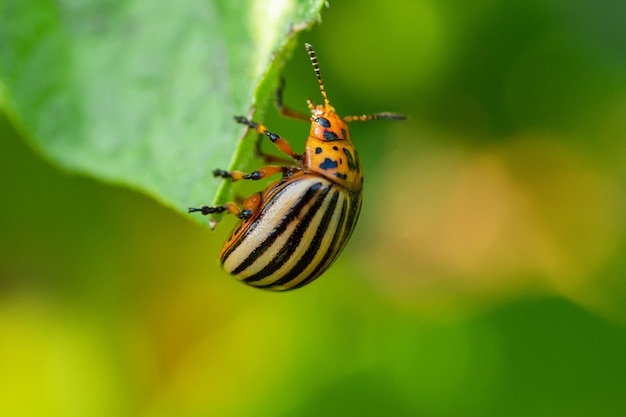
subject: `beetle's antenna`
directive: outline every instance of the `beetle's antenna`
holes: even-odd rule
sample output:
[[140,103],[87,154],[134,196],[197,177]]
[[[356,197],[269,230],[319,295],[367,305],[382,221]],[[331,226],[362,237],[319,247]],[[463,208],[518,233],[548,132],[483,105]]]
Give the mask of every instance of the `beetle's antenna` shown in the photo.
[[324,105],[326,109],[330,108],[329,100],[325,91],[320,72],[318,61],[314,50],[311,44],[305,42],[305,47],[309,55],[320,89],[322,95],[324,100]]
[[395,113],[385,112],[380,113],[376,113],[368,115],[354,115],[342,117],[345,122],[360,121],[365,121],[379,119],[401,120],[405,120],[408,118],[404,115]]

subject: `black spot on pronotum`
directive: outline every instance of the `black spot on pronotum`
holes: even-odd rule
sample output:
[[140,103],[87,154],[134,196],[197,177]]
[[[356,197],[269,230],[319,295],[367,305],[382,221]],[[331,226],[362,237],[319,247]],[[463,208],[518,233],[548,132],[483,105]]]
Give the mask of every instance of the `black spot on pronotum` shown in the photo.
[[347,178],[347,174],[337,173],[333,174],[338,178],[342,180],[346,180]]
[[324,139],[327,141],[336,141],[341,139],[333,132],[329,130],[325,130],[323,134]]
[[334,161],[329,158],[325,158],[325,160],[320,164],[320,168],[324,170],[332,169],[336,169],[338,165],[336,161]]
[[337,146],[333,146],[333,150],[337,151],[338,149],[338,147]]
[[322,148],[318,147],[315,148],[315,153],[318,154],[322,153]]
[[331,124],[329,120],[323,117],[320,117],[314,120],[319,125],[323,127],[328,128],[332,125]]
[[342,149],[347,158],[347,161],[348,167],[351,171],[355,171],[359,172],[360,170],[358,164],[355,160],[354,156],[352,154],[349,149],[345,148]]

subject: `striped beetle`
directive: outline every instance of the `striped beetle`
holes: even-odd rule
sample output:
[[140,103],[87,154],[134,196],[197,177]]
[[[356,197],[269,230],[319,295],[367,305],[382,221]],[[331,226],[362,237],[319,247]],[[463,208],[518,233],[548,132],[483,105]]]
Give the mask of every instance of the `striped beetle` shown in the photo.
[[[267,136],[290,160],[262,153],[257,140],[257,151],[267,165],[249,174],[239,171],[214,170],[214,176],[236,181],[244,179],[258,180],[281,172],[282,178],[272,183],[262,192],[256,193],[246,199],[241,206],[231,202],[213,207],[189,208],[189,212],[199,212],[204,215],[226,211],[241,219],[221,250],[220,259],[223,269],[248,285],[268,290],[281,291],[298,288],[310,283],[330,267],[350,238],[360,213],[362,202],[363,170],[358,154],[350,139],[347,122],[377,119],[406,119],[403,115],[385,112],[367,115],[339,117],[330,103],[324,88],[316,55],[311,45],[307,43],[306,48],[316,76],[324,104],[315,106],[310,99],[306,101],[313,116],[309,117],[283,105],[282,98],[282,82],[276,93],[276,105],[281,115],[311,122],[311,127],[303,155],[295,153],[287,141],[261,124],[240,116],[235,117],[236,121],[253,129],[262,137]],[[279,161],[288,165],[276,165]]]

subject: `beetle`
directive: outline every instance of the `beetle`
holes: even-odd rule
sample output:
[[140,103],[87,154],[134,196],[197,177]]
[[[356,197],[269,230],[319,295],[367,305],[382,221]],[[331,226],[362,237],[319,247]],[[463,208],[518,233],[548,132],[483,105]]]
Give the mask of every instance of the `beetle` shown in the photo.
[[204,206],[188,209],[189,213],[198,212],[204,215],[227,212],[241,219],[222,248],[219,256],[223,269],[239,280],[251,286],[268,290],[283,291],[302,287],[313,281],[331,266],[347,243],[356,225],[362,205],[363,171],[357,150],[351,141],[347,122],[379,119],[406,119],[403,115],[385,112],[366,115],[340,117],[331,106],[324,87],[317,58],[312,46],[306,42],[305,47],[311,62],[324,103],[316,105],[308,98],[307,105],[311,113],[310,117],[284,105],[282,100],[283,82],[276,91],[276,106],[281,115],[310,122],[310,131],[303,154],[296,153],[284,138],[270,131],[262,124],[241,116],[234,117],[237,123],[243,124],[256,131],[259,139],[265,136],[289,159],[263,154],[257,140],[257,153],[264,158],[266,165],[248,174],[241,171],[228,171],[216,169],[213,176],[233,180],[259,180],[275,174],[282,174],[280,179],[268,185],[264,191],[251,195],[241,205],[231,202],[218,206]]

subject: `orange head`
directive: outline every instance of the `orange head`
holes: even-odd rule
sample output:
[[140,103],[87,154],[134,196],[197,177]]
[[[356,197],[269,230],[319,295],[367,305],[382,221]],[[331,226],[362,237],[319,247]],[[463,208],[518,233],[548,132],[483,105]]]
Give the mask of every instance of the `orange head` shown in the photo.
[[368,115],[346,116],[341,118],[330,104],[322,80],[316,55],[311,45],[307,43],[305,46],[310,58],[324,102],[319,105],[314,105],[311,100],[306,101],[312,114],[311,121],[311,130],[305,146],[304,163],[308,170],[324,176],[351,191],[357,192],[361,190],[363,182],[362,166],[357,152],[351,141],[347,123],[354,121],[365,121],[375,119],[386,119],[405,120],[405,116],[399,114],[383,112]]
[[310,43],[305,45],[315,72],[324,103],[319,105],[314,105],[311,100],[306,101],[312,114],[311,121],[311,130],[305,147],[304,164],[310,170],[326,177],[332,181],[351,191],[359,191],[362,187],[363,178],[361,165],[357,152],[350,140],[350,134],[345,120],[338,116],[328,99],[322,80],[316,55]]

